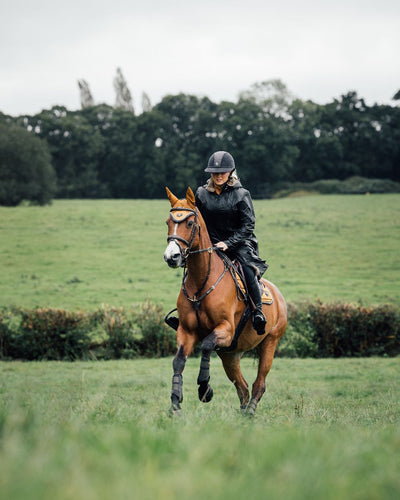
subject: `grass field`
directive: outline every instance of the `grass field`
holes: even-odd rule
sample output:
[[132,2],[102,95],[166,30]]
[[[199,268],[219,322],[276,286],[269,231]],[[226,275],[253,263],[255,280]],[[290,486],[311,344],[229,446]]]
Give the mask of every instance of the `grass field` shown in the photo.
[[[198,402],[196,381],[199,359],[189,359],[184,374],[184,413],[182,417],[171,419],[168,414],[171,367],[171,359],[97,362],[0,363],[0,429],[0,495],[2,499],[24,500],[85,499],[245,499],[397,499],[400,491],[400,395],[398,359],[276,360],[267,381],[268,391],[258,408],[257,416],[251,421],[239,413],[236,392],[227,379],[217,358],[212,358],[211,373],[215,394],[213,401],[207,405]],[[243,363],[245,376],[250,383],[255,378],[256,366],[252,360],[246,358]]]
[[[267,381],[268,391],[252,421],[239,414],[236,392],[227,379],[217,358],[211,358],[211,373],[215,396],[209,406],[198,403],[196,382],[199,360],[190,358],[184,372],[184,417],[172,420],[168,415],[172,359],[97,362],[47,363],[0,362],[0,498],[13,500],[186,499],[345,499],[380,500],[400,497],[400,411],[399,358],[387,358],[310,360],[276,359]],[[50,207],[0,208],[0,306],[48,306],[69,309],[94,309],[103,304],[126,306],[149,299],[172,309],[182,280],[180,271],[168,269],[163,261],[169,205],[166,200],[101,201],[57,201]],[[325,302],[361,300],[365,304],[400,303],[400,195],[375,195],[371,196],[316,196],[255,202],[261,254],[271,264],[266,276],[278,285],[288,301],[319,298]],[[256,366],[252,359],[243,359],[244,373],[250,385],[255,378]]]
[[[169,213],[169,201],[157,200],[55,201],[53,205],[45,207],[0,208],[0,305],[37,306],[49,306],[67,309],[95,309],[103,303],[118,306],[126,306],[149,299],[169,309],[173,307],[180,287],[182,271],[169,269],[163,261],[163,254],[166,244],[166,227],[164,223]],[[277,284],[288,302],[319,298],[325,302],[342,301],[361,302],[365,304],[400,303],[400,194],[363,196],[314,196],[273,200],[256,200],[255,205],[257,217],[256,231],[260,244],[260,252],[270,265],[266,277]]]

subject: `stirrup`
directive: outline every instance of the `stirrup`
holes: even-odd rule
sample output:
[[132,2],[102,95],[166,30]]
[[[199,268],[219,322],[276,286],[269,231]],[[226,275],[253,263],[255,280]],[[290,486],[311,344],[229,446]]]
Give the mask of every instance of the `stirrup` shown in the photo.
[[265,329],[267,322],[267,321],[263,312],[258,310],[257,310],[253,312],[252,322],[253,326],[256,331],[258,335],[264,335],[265,333]]
[[172,310],[165,316],[164,320],[166,324],[175,330],[177,330],[179,325],[179,318],[175,316],[169,316],[174,312],[178,310],[176,308]]

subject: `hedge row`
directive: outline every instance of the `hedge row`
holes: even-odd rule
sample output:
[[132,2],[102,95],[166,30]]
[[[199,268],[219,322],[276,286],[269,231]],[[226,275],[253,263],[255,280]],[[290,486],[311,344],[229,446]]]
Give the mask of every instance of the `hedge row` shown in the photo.
[[73,312],[57,309],[47,308],[0,310],[0,359],[47,360],[106,359],[132,358],[139,356],[158,357],[167,356],[176,352],[176,334],[164,324],[164,314],[161,307],[148,302],[127,309],[105,306],[93,312]]
[[[175,332],[165,325],[163,309],[159,306],[147,302],[128,309],[109,307],[103,307],[93,312],[73,312],[48,308],[0,310],[0,359],[45,360],[106,359],[131,358],[140,356],[159,357],[175,354],[176,348]],[[277,356],[299,357],[394,356],[400,354],[400,310],[389,305],[372,307],[344,304],[323,304],[318,302],[289,305],[288,311],[289,317],[288,328],[277,348]]]
[[305,192],[314,192],[322,194],[364,194],[368,193],[372,194],[381,193],[396,193],[400,192],[400,183],[387,179],[373,179],[356,176],[354,176],[342,181],[335,179],[323,179],[308,183],[300,182],[283,182],[274,186],[273,191],[273,197],[278,198],[289,196],[293,193],[304,191]]
[[389,305],[383,305],[372,307],[342,303],[327,304],[317,303],[288,304],[288,327],[278,346],[277,355],[289,357],[321,357],[394,356],[400,354],[400,309]]

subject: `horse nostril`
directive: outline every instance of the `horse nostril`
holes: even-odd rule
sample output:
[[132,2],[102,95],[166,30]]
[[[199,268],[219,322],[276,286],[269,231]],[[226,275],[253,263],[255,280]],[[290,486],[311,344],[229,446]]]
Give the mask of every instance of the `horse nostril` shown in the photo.
[[167,264],[171,267],[178,267],[180,259],[180,254],[174,254],[170,255],[164,255],[164,259]]
[[171,267],[179,267],[181,262],[181,255],[180,250],[176,242],[170,242],[165,252],[164,253],[164,259],[167,264]]

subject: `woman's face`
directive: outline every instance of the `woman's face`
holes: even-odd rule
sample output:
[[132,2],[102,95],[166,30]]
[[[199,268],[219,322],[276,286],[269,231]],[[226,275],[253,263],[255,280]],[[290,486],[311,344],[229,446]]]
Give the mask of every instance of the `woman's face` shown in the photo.
[[214,185],[218,186],[222,186],[227,182],[230,175],[230,172],[224,172],[222,173],[212,173],[212,178]]

